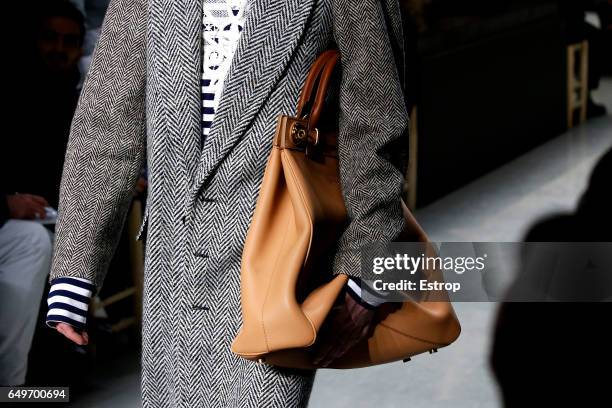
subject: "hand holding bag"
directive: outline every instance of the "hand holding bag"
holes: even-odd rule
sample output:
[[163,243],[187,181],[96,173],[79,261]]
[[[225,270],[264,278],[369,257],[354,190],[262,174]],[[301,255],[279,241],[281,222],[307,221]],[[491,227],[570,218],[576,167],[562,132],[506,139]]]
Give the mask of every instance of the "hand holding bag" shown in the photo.
[[[321,132],[317,127],[332,72],[339,57],[338,50],[327,50],[316,59],[309,72],[300,96],[296,116],[279,115],[272,150],[269,156],[255,210],[243,250],[241,268],[241,301],[243,324],[231,345],[231,351],[244,358],[284,367],[301,368],[319,368],[312,363],[318,334],[330,313],[348,278],[344,273],[333,276],[321,272],[328,270],[330,251],[346,225],[347,219],[338,172],[337,131]],[[355,368],[390,362],[448,345],[458,337],[461,327],[445,292],[436,294],[436,302],[425,299],[383,304],[377,308],[375,329],[371,337],[362,341],[325,368]],[[428,243],[428,238],[402,200],[406,226],[401,240]],[[440,271],[427,271],[429,278],[441,281]],[[313,106],[307,113],[303,113],[307,105]],[[433,251],[428,244],[428,254]]]

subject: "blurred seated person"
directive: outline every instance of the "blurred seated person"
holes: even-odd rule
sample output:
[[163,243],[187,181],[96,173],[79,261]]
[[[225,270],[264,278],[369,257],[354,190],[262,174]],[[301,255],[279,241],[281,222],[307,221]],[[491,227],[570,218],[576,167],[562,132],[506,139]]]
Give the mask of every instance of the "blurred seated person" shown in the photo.
[[79,92],[76,87],[80,78],[78,63],[82,53],[82,46],[85,29],[83,17],[77,9],[68,2],[57,0],[47,0],[37,4],[37,12],[31,39],[20,45],[16,55],[21,55],[8,67],[10,74],[6,88],[7,95],[3,121],[5,125],[0,149],[2,153],[0,183],[0,319],[0,385],[22,385],[25,381],[28,356],[52,255],[52,232],[36,220],[46,218],[46,207],[57,208],[62,168],[72,117],[78,101]]
[[79,95],[77,87],[80,77],[78,62],[81,56],[85,29],[83,16],[70,2],[59,0],[48,0],[38,3],[38,11],[31,39],[24,45],[23,58],[10,66],[11,78],[7,85],[11,103],[6,105],[4,123],[12,130],[2,137],[4,160],[2,160],[4,185],[8,193],[16,192],[35,195],[43,198],[50,207],[57,208],[61,176],[70,127]]
[[28,355],[34,333],[39,305],[36,300],[41,298],[49,271],[52,253],[52,243],[51,232],[42,225],[25,219],[33,218],[32,214],[42,208],[42,204],[36,196],[9,196],[1,195],[0,200],[0,324],[2,328],[0,332],[0,386],[16,386],[24,384],[27,370]]

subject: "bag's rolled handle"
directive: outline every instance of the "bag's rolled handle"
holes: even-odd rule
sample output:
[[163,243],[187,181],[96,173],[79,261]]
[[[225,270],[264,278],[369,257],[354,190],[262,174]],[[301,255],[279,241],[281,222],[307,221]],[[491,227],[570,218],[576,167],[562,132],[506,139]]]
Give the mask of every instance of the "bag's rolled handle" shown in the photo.
[[[335,49],[331,49],[325,51],[319,55],[311,67],[299,98],[297,112],[297,117],[302,118],[309,114],[308,128],[312,129],[316,128],[323,106],[329,83],[333,71],[340,55],[339,51]],[[313,89],[318,78],[319,80],[317,90],[314,101],[309,113],[303,114],[304,108],[311,99]]]
[[310,100],[313,88],[316,81],[318,77],[326,62],[335,50],[330,49],[325,51],[318,56],[313,63],[310,68],[303,86],[301,92],[298,102],[297,108],[297,112],[296,116],[301,118],[303,115],[303,111],[306,105]]

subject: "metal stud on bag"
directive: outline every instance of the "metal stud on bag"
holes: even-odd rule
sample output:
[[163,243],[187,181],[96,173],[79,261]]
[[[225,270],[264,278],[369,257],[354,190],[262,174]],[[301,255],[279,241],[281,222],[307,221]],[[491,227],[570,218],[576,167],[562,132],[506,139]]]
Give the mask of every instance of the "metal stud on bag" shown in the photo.
[[298,146],[303,146],[307,141],[307,132],[306,127],[302,124],[298,122],[296,122],[292,125],[291,130],[291,137],[293,142]]

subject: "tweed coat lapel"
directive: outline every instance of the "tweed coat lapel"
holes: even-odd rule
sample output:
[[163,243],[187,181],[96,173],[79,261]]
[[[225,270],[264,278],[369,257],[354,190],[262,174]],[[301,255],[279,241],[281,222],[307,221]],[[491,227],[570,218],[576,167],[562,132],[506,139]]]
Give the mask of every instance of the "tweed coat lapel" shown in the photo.
[[197,166],[192,192],[194,196],[223,159],[239,141],[267,99],[284,72],[301,40],[312,11],[314,0],[249,0],[243,29],[229,69],[226,75],[221,97],[210,131],[206,138]]
[[163,46],[164,52],[159,56],[163,59],[160,63],[164,71],[164,77],[160,80],[163,99],[168,104],[169,110],[167,117],[168,123],[168,135],[171,145],[181,150],[182,162],[174,164],[184,166],[192,184],[193,175],[199,154],[199,142],[201,135],[201,94],[200,90],[202,54],[202,0],[154,0],[159,1],[161,13],[160,24],[164,27]]

